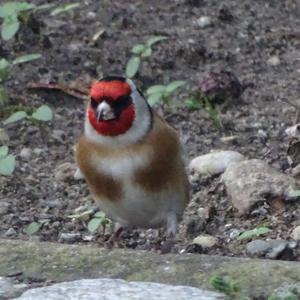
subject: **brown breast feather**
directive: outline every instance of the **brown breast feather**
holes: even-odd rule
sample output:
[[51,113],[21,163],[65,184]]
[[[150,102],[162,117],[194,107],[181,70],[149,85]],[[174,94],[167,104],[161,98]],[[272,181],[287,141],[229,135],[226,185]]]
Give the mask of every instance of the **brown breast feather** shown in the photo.
[[127,147],[113,148],[94,143],[86,138],[83,134],[79,140],[76,149],[76,159],[80,169],[84,175],[92,194],[98,197],[102,197],[116,201],[122,198],[122,184],[116,179],[100,172],[91,164],[89,159],[93,153],[104,159],[108,157],[115,157],[127,151],[133,155],[142,151],[148,152],[152,157],[150,163],[145,167],[138,169],[135,173],[133,178],[134,182],[148,192],[156,192],[170,190],[175,190],[184,193],[185,197],[184,201],[187,202],[189,197],[189,185],[183,162],[181,156],[181,146],[175,130],[168,125],[164,120],[154,113],[153,127],[149,133],[140,141]]

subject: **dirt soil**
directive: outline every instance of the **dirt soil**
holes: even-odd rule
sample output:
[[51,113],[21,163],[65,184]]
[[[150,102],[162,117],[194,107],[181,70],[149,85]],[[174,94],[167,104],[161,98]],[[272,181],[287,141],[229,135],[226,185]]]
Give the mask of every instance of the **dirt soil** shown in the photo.
[[[173,80],[186,80],[187,84],[168,106],[160,104],[156,107],[169,123],[176,127],[185,145],[190,158],[218,149],[236,150],[249,158],[263,159],[283,172],[291,173],[286,154],[289,142],[284,130],[293,123],[296,111],[293,107],[278,100],[281,96],[296,102],[300,92],[299,78],[300,70],[300,5],[297,0],[273,1],[208,0],[144,1],[139,0],[105,1],[86,0],[82,2],[80,8],[52,18],[47,11],[35,14],[33,21],[21,27],[16,39],[0,44],[0,56],[10,60],[22,54],[42,53],[41,59],[14,67],[12,77],[7,83],[11,105],[0,113],[3,121],[13,110],[13,105],[36,107],[44,103],[50,106],[56,114],[53,122],[38,124],[28,120],[4,126],[10,138],[10,151],[17,157],[17,167],[13,175],[8,177],[0,176],[1,217],[0,222],[0,236],[21,239],[35,239],[43,241],[78,243],[98,243],[101,247],[110,234],[109,230],[95,234],[90,234],[86,226],[92,215],[84,220],[68,216],[91,209],[95,212],[97,208],[90,197],[85,182],[73,179],[74,163],[74,145],[83,128],[84,102],[58,91],[29,90],[25,86],[30,82],[51,82],[89,84],[93,79],[112,74],[124,74],[126,63],[130,57],[130,48],[154,35],[165,35],[169,39],[155,46],[152,57],[144,60],[135,80],[142,90],[154,84],[168,83]],[[220,177],[207,177],[199,178],[192,176],[192,199],[184,217],[174,251],[203,253],[236,256],[246,256],[246,241],[239,241],[234,234],[265,225],[272,230],[262,238],[277,238],[289,240],[292,229],[300,223],[300,201],[287,203],[279,213],[266,203],[262,203],[247,216],[239,217],[232,206],[220,181]],[[189,91],[196,89],[199,78],[203,72],[222,69],[233,71],[242,82],[248,85],[240,101],[222,110],[217,108],[225,130],[219,131],[204,111],[188,109],[184,103]],[[154,231],[127,230],[122,240],[124,247],[143,249],[150,245],[152,249],[159,248],[161,239]],[[207,249],[191,245],[193,238],[201,234],[208,234],[216,237],[219,242],[214,247]],[[30,237],[25,233],[25,229],[32,221],[48,220],[36,234]],[[300,261],[299,245],[288,255],[279,258]],[[203,29],[197,20],[202,16],[210,16],[212,24]],[[271,56],[277,56],[280,60],[279,65],[267,63]],[[24,147],[33,150],[29,155],[19,155]],[[233,142],[224,142],[222,137],[237,136]],[[95,41],[93,37],[100,29],[104,31]],[[29,1],[44,5],[47,1]],[[50,1],[59,5],[65,1]]]

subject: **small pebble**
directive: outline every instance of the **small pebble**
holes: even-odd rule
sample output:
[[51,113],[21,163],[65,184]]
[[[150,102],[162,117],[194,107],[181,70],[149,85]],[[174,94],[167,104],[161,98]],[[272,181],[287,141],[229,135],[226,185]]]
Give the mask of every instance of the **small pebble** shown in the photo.
[[261,240],[253,240],[246,245],[246,249],[249,254],[254,255],[262,255],[266,254],[270,247],[269,243],[265,241]]
[[17,233],[15,229],[14,228],[10,228],[5,232],[5,236],[7,237],[11,237],[16,235]]
[[225,143],[230,143],[235,141],[239,138],[238,137],[237,135],[233,135],[231,136],[221,137],[220,140]]
[[235,151],[218,151],[199,156],[195,158],[190,162],[189,167],[192,171],[193,170],[201,175],[214,175],[219,174],[225,171],[228,166],[234,162],[239,162],[246,159],[243,155]]
[[36,148],[32,150],[34,151],[33,152],[37,155],[39,155],[45,151],[46,150],[44,150],[40,148]]
[[208,235],[199,235],[198,237],[194,238],[193,243],[194,244],[198,245],[204,248],[210,248],[217,244],[218,241],[217,240],[215,237]]
[[233,240],[235,239],[240,235],[241,231],[237,229],[232,229],[229,234],[230,239]]
[[296,226],[293,230],[291,234],[291,236],[294,240],[299,241],[300,241],[300,226]]
[[7,199],[1,199],[0,206],[0,216],[3,215],[7,214],[9,211],[10,206],[11,206]]
[[60,237],[59,238],[59,242],[63,242],[70,243],[76,242],[81,238],[81,234],[79,233],[61,233]]
[[267,61],[268,64],[272,66],[278,66],[280,63],[280,58],[277,56],[271,56]]
[[212,25],[212,21],[210,17],[206,16],[203,16],[199,18],[199,20],[198,18],[196,22],[197,24],[200,28],[204,28],[208,27]]
[[282,252],[288,248],[289,248],[289,244],[287,241],[283,240],[270,240],[266,241],[262,240],[253,240],[247,244],[246,249],[249,254],[262,256],[264,255],[268,258],[272,259],[276,259]]
[[23,148],[20,153],[20,155],[19,153],[20,157],[26,160],[28,160],[32,157],[33,151],[29,148]]
[[87,19],[91,20],[95,20],[97,16],[97,14],[95,12],[91,11],[89,11],[86,16],[87,16]]
[[269,241],[268,241],[270,245],[270,248],[266,255],[266,257],[273,259],[276,259],[284,250],[288,248],[289,244],[287,241],[283,240],[271,240]]
[[0,144],[7,144],[9,141],[9,137],[8,135],[4,129],[0,128]]

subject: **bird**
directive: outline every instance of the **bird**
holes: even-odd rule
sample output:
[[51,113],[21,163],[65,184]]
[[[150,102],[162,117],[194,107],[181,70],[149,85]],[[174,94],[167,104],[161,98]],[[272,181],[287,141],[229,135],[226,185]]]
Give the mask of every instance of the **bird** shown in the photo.
[[173,239],[177,232],[178,224],[189,201],[189,183],[186,171],[183,147],[175,130],[160,116],[151,108],[143,94],[136,86],[132,80],[121,76],[108,76],[94,82],[90,89],[89,98],[86,110],[83,133],[79,138],[75,147],[75,157],[78,168],[74,177],[83,177],[95,202],[104,213],[118,225],[114,236],[119,236],[123,228],[139,228],[143,229],[164,227],[167,238]]

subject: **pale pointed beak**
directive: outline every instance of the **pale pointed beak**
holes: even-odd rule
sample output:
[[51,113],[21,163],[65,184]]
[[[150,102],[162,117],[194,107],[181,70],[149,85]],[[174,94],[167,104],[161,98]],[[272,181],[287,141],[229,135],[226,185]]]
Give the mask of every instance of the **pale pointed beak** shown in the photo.
[[96,110],[96,117],[98,121],[104,121],[111,120],[116,118],[115,114],[112,109],[110,105],[107,102],[103,101],[98,106]]

